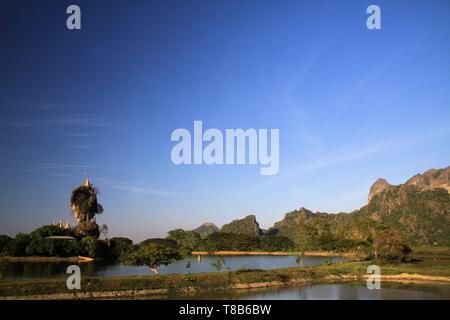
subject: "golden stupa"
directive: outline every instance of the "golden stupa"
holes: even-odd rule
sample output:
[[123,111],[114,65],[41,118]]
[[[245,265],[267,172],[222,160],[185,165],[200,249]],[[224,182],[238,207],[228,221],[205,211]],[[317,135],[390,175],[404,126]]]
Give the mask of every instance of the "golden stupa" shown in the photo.
[[85,188],[86,187],[90,187],[89,179],[87,176],[84,183]]

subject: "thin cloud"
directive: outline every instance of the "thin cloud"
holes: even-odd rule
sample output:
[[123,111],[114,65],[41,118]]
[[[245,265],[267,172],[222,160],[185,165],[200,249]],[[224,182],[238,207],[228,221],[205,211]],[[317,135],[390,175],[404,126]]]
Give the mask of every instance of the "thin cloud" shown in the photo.
[[47,163],[43,162],[45,163],[37,163],[36,166],[38,169],[47,170],[53,170],[72,169],[83,169],[92,168],[95,166],[88,164],[71,164],[51,163]]
[[73,137],[91,137],[95,135],[94,133],[68,133],[70,134],[66,134],[66,136]]
[[0,124],[0,128],[40,128],[63,127],[105,127],[114,126],[113,124],[104,122],[102,119],[94,118],[83,118],[72,117],[68,118],[47,119],[37,120],[33,120],[21,122],[11,123],[11,122]]
[[71,174],[63,173],[50,173],[47,175],[54,177],[68,177],[72,176]]
[[326,160],[318,160],[311,164],[298,169],[293,170],[282,177],[291,177],[300,175],[319,169],[339,164],[346,163],[369,157],[369,156],[380,153],[394,150],[418,144],[437,138],[445,137],[450,134],[450,130],[443,130],[439,131],[433,132],[423,136],[403,139],[389,140],[384,141],[359,150],[342,154],[330,154],[321,156],[321,158]]
[[168,191],[155,188],[154,187],[144,183],[131,183],[127,182],[111,181],[107,179],[95,179],[98,180],[104,180],[105,182],[104,186],[108,188],[113,189],[124,191],[133,194],[147,195],[164,196],[176,196],[181,194],[176,192]]
[[16,107],[17,109],[22,110],[29,110],[44,111],[61,110],[65,110],[72,109],[72,107],[68,105],[63,104],[59,104],[43,103],[45,104],[29,105],[20,105]]
[[69,146],[65,146],[68,148],[81,150],[93,148],[95,146],[89,145],[67,145]]

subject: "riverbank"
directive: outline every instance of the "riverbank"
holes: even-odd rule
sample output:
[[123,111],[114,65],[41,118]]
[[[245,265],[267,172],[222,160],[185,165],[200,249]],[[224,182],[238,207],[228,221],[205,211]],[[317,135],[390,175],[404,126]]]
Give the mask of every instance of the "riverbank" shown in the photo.
[[[240,270],[232,272],[221,272],[190,274],[178,274],[142,276],[104,277],[90,277],[82,278],[82,289],[78,291],[69,291],[66,287],[65,279],[13,280],[5,279],[1,281],[0,290],[0,299],[119,299],[140,297],[158,299],[167,297],[186,296],[192,297],[214,291],[244,290],[275,287],[315,284],[340,283],[360,281],[364,281],[368,278],[367,269],[369,262],[343,262],[335,264],[301,268],[297,267],[291,268],[268,270]],[[391,264],[381,265],[382,281],[397,282],[403,282],[430,283],[450,285],[450,265],[448,259],[438,259],[434,258],[403,264]]]
[[[291,256],[295,256],[300,255],[300,252],[287,252],[277,251],[273,252],[263,251],[216,251],[212,252],[202,251],[195,251],[190,254],[195,255],[260,255]],[[305,256],[319,256],[323,257],[342,256],[346,256],[350,257],[353,254],[343,253],[339,253],[328,251],[309,251],[302,254]]]
[[17,262],[76,262],[74,263],[81,262],[87,262],[94,261],[94,259],[89,257],[76,256],[70,257],[58,257],[54,256],[50,257],[38,256],[28,256],[18,257],[6,256],[2,258],[6,260],[6,261]]

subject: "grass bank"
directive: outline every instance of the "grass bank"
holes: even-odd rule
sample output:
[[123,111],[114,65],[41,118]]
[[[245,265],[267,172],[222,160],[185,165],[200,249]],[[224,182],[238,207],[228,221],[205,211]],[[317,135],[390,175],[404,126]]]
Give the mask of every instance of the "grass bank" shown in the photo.
[[[103,298],[127,298],[143,296],[157,298],[178,295],[182,296],[200,294],[210,291],[229,290],[234,290],[317,283],[333,283],[362,280],[366,279],[367,275],[366,271],[371,262],[345,262],[328,265],[300,268],[290,268],[270,270],[240,270],[232,272],[222,272],[191,274],[176,274],[152,276],[96,277],[82,277],[82,289],[76,292],[68,290],[64,279],[14,280],[3,279],[0,283],[0,298],[21,299],[25,298],[40,299],[80,299]],[[450,249],[432,251],[425,249],[416,253],[414,262],[399,264],[381,264],[382,280],[401,282],[430,282],[450,284]]]

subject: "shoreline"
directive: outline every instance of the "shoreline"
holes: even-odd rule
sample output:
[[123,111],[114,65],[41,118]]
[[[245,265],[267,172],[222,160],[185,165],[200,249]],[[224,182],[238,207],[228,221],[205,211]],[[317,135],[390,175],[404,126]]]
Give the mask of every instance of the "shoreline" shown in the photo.
[[[296,256],[300,254],[299,252],[288,252],[276,251],[272,252],[266,251],[216,251],[212,252],[202,251],[194,251],[190,253],[193,255],[274,255]],[[308,251],[304,253],[304,256],[318,256],[327,257],[338,256],[342,257],[347,256],[352,256],[352,254],[346,253],[341,253],[322,251]]]
[[[130,299],[138,297],[149,299],[164,299],[169,297],[172,291],[171,288],[153,289],[116,290],[108,291],[102,291],[62,293],[31,295],[7,296],[0,296],[0,300],[74,300],[97,299]],[[207,289],[195,287],[184,287],[175,293],[195,297],[195,294],[211,292],[241,291],[246,290],[250,291],[255,290],[255,291],[270,288],[274,288],[289,287],[301,285],[315,285],[335,283],[345,284],[350,282],[365,281],[370,276],[366,275],[361,276],[353,274],[345,274],[338,276],[329,275],[317,280],[305,279],[292,279],[288,281],[271,281],[267,282],[239,283],[226,288]],[[408,284],[408,283],[425,284],[433,284],[450,285],[450,277],[439,277],[426,275],[401,273],[401,274],[381,276],[381,281]]]
[[52,256],[54,257],[36,256],[27,256],[17,257],[9,256],[5,256],[4,259],[9,262],[90,262],[95,260],[95,259],[87,257],[78,256],[68,257],[60,257]]

